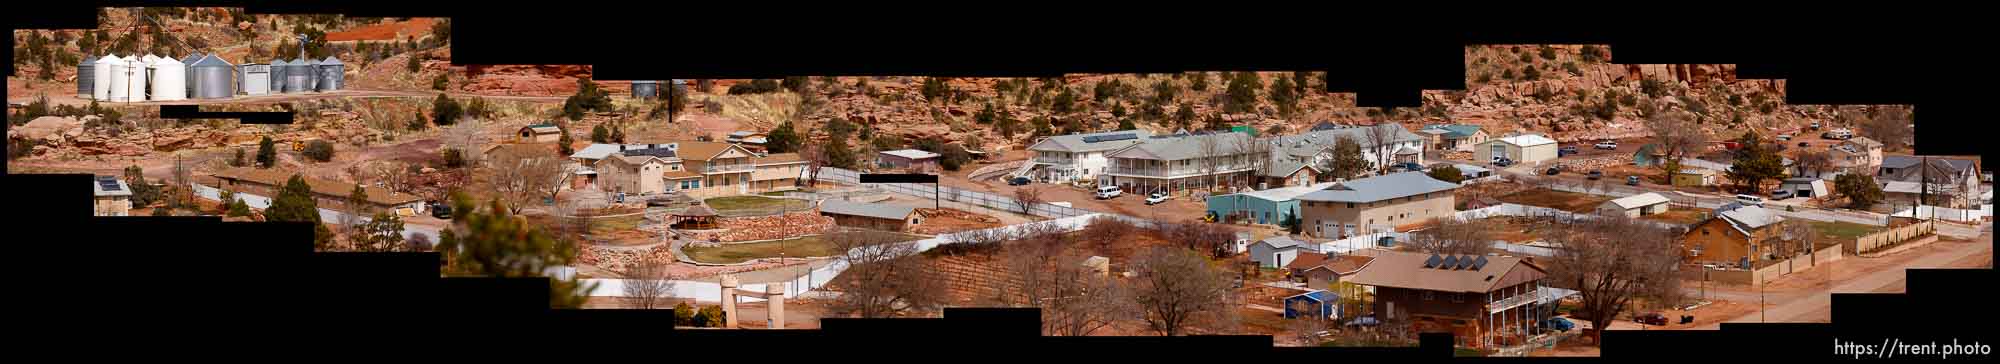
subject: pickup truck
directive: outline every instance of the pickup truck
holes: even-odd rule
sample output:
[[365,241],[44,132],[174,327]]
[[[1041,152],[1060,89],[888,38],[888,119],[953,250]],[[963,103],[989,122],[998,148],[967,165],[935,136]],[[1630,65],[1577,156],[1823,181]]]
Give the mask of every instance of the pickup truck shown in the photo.
[[1618,144],[1614,141],[1603,141],[1594,145],[1595,148],[1599,149],[1614,150],[1618,148]]
[[1172,197],[1164,193],[1156,192],[1147,197],[1145,200],[1145,205],[1154,205],[1158,204],[1163,203]]

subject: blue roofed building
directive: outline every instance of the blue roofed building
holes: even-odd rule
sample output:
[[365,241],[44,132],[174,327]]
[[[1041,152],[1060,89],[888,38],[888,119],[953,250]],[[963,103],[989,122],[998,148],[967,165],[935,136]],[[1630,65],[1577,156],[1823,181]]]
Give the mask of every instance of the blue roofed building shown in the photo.
[[1478,125],[1458,124],[1432,124],[1417,132],[1429,142],[1433,150],[1472,151],[1474,146],[1485,141],[1488,135]]
[[[1337,293],[1321,290],[1316,290],[1291,296],[1284,299],[1284,317],[1288,319],[1306,318],[1339,319],[1339,297]],[[1317,317],[1313,317],[1317,311]]]

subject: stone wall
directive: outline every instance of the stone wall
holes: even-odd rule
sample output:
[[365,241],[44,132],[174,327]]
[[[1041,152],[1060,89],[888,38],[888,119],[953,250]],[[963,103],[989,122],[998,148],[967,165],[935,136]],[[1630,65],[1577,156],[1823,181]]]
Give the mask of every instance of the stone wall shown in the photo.
[[737,242],[782,239],[826,233],[835,227],[833,218],[819,215],[817,209],[767,216],[741,217],[725,217],[716,219],[721,228],[715,231],[681,231],[683,235],[690,239],[701,241]]

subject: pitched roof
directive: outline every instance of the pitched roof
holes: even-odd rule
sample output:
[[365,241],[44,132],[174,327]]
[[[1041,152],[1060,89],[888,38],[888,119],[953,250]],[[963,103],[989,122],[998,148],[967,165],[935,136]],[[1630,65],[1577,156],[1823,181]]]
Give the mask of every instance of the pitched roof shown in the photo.
[[674,143],[677,147],[681,158],[688,160],[706,161],[731,149],[743,150],[746,154],[752,154],[740,146],[727,143],[692,141],[679,141]]
[[1240,193],[1240,195],[1276,202],[1289,201],[1304,195],[1319,191],[1335,185],[1335,182],[1325,182],[1307,186],[1301,186],[1277,188],[1256,191],[1252,191]]
[[778,153],[767,155],[763,157],[754,159],[754,163],[758,165],[785,164],[788,163],[800,163],[804,162],[799,153]]
[[1300,134],[1274,137],[1268,140],[1276,142],[1279,147],[1287,150],[1295,155],[1311,155],[1332,145],[1343,137],[1351,138],[1364,149],[1375,148],[1374,143],[1368,135],[1370,128],[1382,128],[1389,129],[1394,135],[1390,138],[1389,143],[1398,143],[1424,140],[1421,136],[1394,124],[1379,124],[1374,126],[1338,128],[1334,129],[1318,130]]
[[132,193],[127,183],[121,179],[111,176],[97,176],[94,188],[94,196],[100,197],[130,196]]
[[[1367,266],[1374,258],[1370,256],[1350,254],[1330,258],[1325,254],[1300,254],[1289,267],[1307,271],[1324,269],[1343,276],[1355,273]],[[1305,261],[1309,257],[1314,257],[1310,264],[1301,265],[1299,261]]]
[[[1967,158],[1937,157],[1929,157],[1931,164],[1940,169],[1956,173],[1962,173],[1976,167],[1976,160]],[[1925,157],[1915,156],[1891,155],[1883,157],[1881,168],[1908,168],[1922,162]]]
[[1272,247],[1274,249],[1286,249],[1295,248],[1311,250],[1316,250],[1316,246],[1304,241],[1292,237],[1287,235],[1280,235],[1264,239],[1252,244],[1253,245],[1261,244]]
[[[273,169],[263,169],[244,167],[232,167],[214,173],[213,177],[249,182],[280,188],[292,177],[292,172]],[[303,179],[314,194],[346,199],[351,193],[357,183],[326,180],[307,176]],[[362,186],[368,196],[368,202],[380,205],[396,205],[424,200],[421,196],[409,193],[401,193],[385,188],[369,186]]]
[[538,134],[556,134],[561,132],[561,129],[552,124],[537,124],[525,126],[522,129],[531,131]]
[[1270,162],[1262,176],[1268,177],[1279,178],[1292,176],[1300,170],[1310,167],[1307,164],[1292,160],[1278,160]]
[[1300,196],[1300,200],[1340,202],[1372,202],[1436,192],[1447,191],[1461,187],[1458,184],[1436,180],[1420,172],[1411,171],[1341,182],[1330,188]]
[[1744,206],[1720,212],[1719,216],[1727,221],[1735,228],[1748,235],[1750,230],[1754,230],[1780,222],[1785,219],[1773,211],[1759,206]]
[[1543,145],[1557,143],[1554,140],[1538,134],[1526,134],[1501,138],[1488,139],[1491,142],[1501,142],[1523,147]]
[[1373,259],[1357,272],[1345,280],[1356,284],[1450,292],[1489,292],[1498,288],[1546,277],[1546,271],[1521,257],[1491,255],[1485,256],[1459,256],[1474,259],[1481,257],[1487,258],[1487,263],[1477,269],[1457,269],[1425,268],[1425,262],[1433,255],[1422,253],[1395,251],[1380,251],[1373,254]]
[[1144,129],[1135,129],[1107,132],[1076,134],[1052,136],[1042,140],[1029,147],[1030,150],[1047,151],[1085,152],[1115,150],[1146,141],[1153,134],[1149,131]]
[[1447,124],[1445,125],[1433,125],[1426,127],[1426,129],[1439,130],[1445,130],[1444,137],[1453,139],[1469,137],[1478,133],[1481,129],[1478,125],[1458,124]]
[[530,155],[540,153],[552,157],[556,155],[554,150],[549,145],[545,144],[513,143],[491,145],[481,152],[485,155],[495,155],[496,153],[518,153]]
[[[603,159],[613,154],[621,151],[620,144],[597,144],[593,143],[577,151],[570,156],[571,158],[593,160]],[[645,149],[649,146],[645,144],[623,144],[625,150],[638,149]]]
[[1209,134],[1180,136],[1161,136],[1157,135],[1147,138],[1145,142],[1134,144],[1109,154],[1108,157],[1172,161],[1199,158],[1205,153],[1204,144],[1213,141],[1214,152],[1217,156],[1239,154],[1243,151],[1247,143],[1255,140],[1249,134],[1238,132],[1226,132]]
[[1857,136],[1844,142],[1847,143],[1861,146],[1867,148],[1880,148],[1884,146],[1883,144],[1870,138]]
[[914,160],[940,157],[940,154],[914,149],[900,149],[902,150],[881,151],[880,154],[895,156]]
[[1650,192],[1619,198],[1606,202],[1612,204],[1624,209],[1633,209],[1653,205],[1669,203],[1669,199],[1657,193]]
[[872,203],[863,203],[840,200],[826,200],[821,203],[820,209],[821,213],[899,220],[906,218],[915,211],[915,207],[896,205]]

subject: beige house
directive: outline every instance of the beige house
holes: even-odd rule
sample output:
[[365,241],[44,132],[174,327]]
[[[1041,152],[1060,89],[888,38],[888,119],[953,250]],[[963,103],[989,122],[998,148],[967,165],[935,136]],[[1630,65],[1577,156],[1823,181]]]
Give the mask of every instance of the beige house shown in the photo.
[[1836,170],[1846,173],[1874,174],[1876,169],[1883,164],[1883,144],[1866,137],[1856,137],[1829,148]]
[[523,127],[516,132],[517,142],[524,143],[546,143],[559,141],[562,131],[561,129],[552,124],[536,124]]
[[1494,160],[1498,158],[1507,158],[1518,164],[1532,164],[1552,160],[1558,157],[1557,148],[1557,142],[1547,137],[1533,134],[1526,134],[1500,138],[1490,139],[1474,147],[1475,161],[1485,162]]
[[1324,238],[1344,238],[1357,235],[1392,231],[1397,226],[1420,223],[1432,218],[1450,216],[1454,213],[1455,200],[1452,191],[1460,185],[1433,179],[1421,172],[1404,172],[1342,182],[1330,188],[1300,196],[1303,220],[1306,224],[1304,232],[1310,236]]
[[109,176],[97,176],[94,190],[94,216],[128,216],[128,212],[133,208],[130,198],[132,194],[127,183],[115,177]]
[[649,194],[677,192],[696,197],[717,197],[796,189],[806,163],[795,153],[758,155],[738,145],[724,143],[684,141],[664,144],[654,144],[642,149],[624,149],[599,158],[579,158],[579,162],[590,161],[589,165],[579,170],[594,174],[598,187],[607,191],[644,195]]
[[1226,187],[1250,186],[1259,178],[1251,161],[1258,158],[1270,158],[1247,148],[1257,141],[1246,133],[1230,132],[1200,135],[1153,136],[1141,143],[1133,144],[1107,154],[1107,167],[1099,176],[1099,185],[1117,186],[1127,193],[1141,194],[1155,192],[1181,193],[1189,190],[1206,189],[1211,186]]

